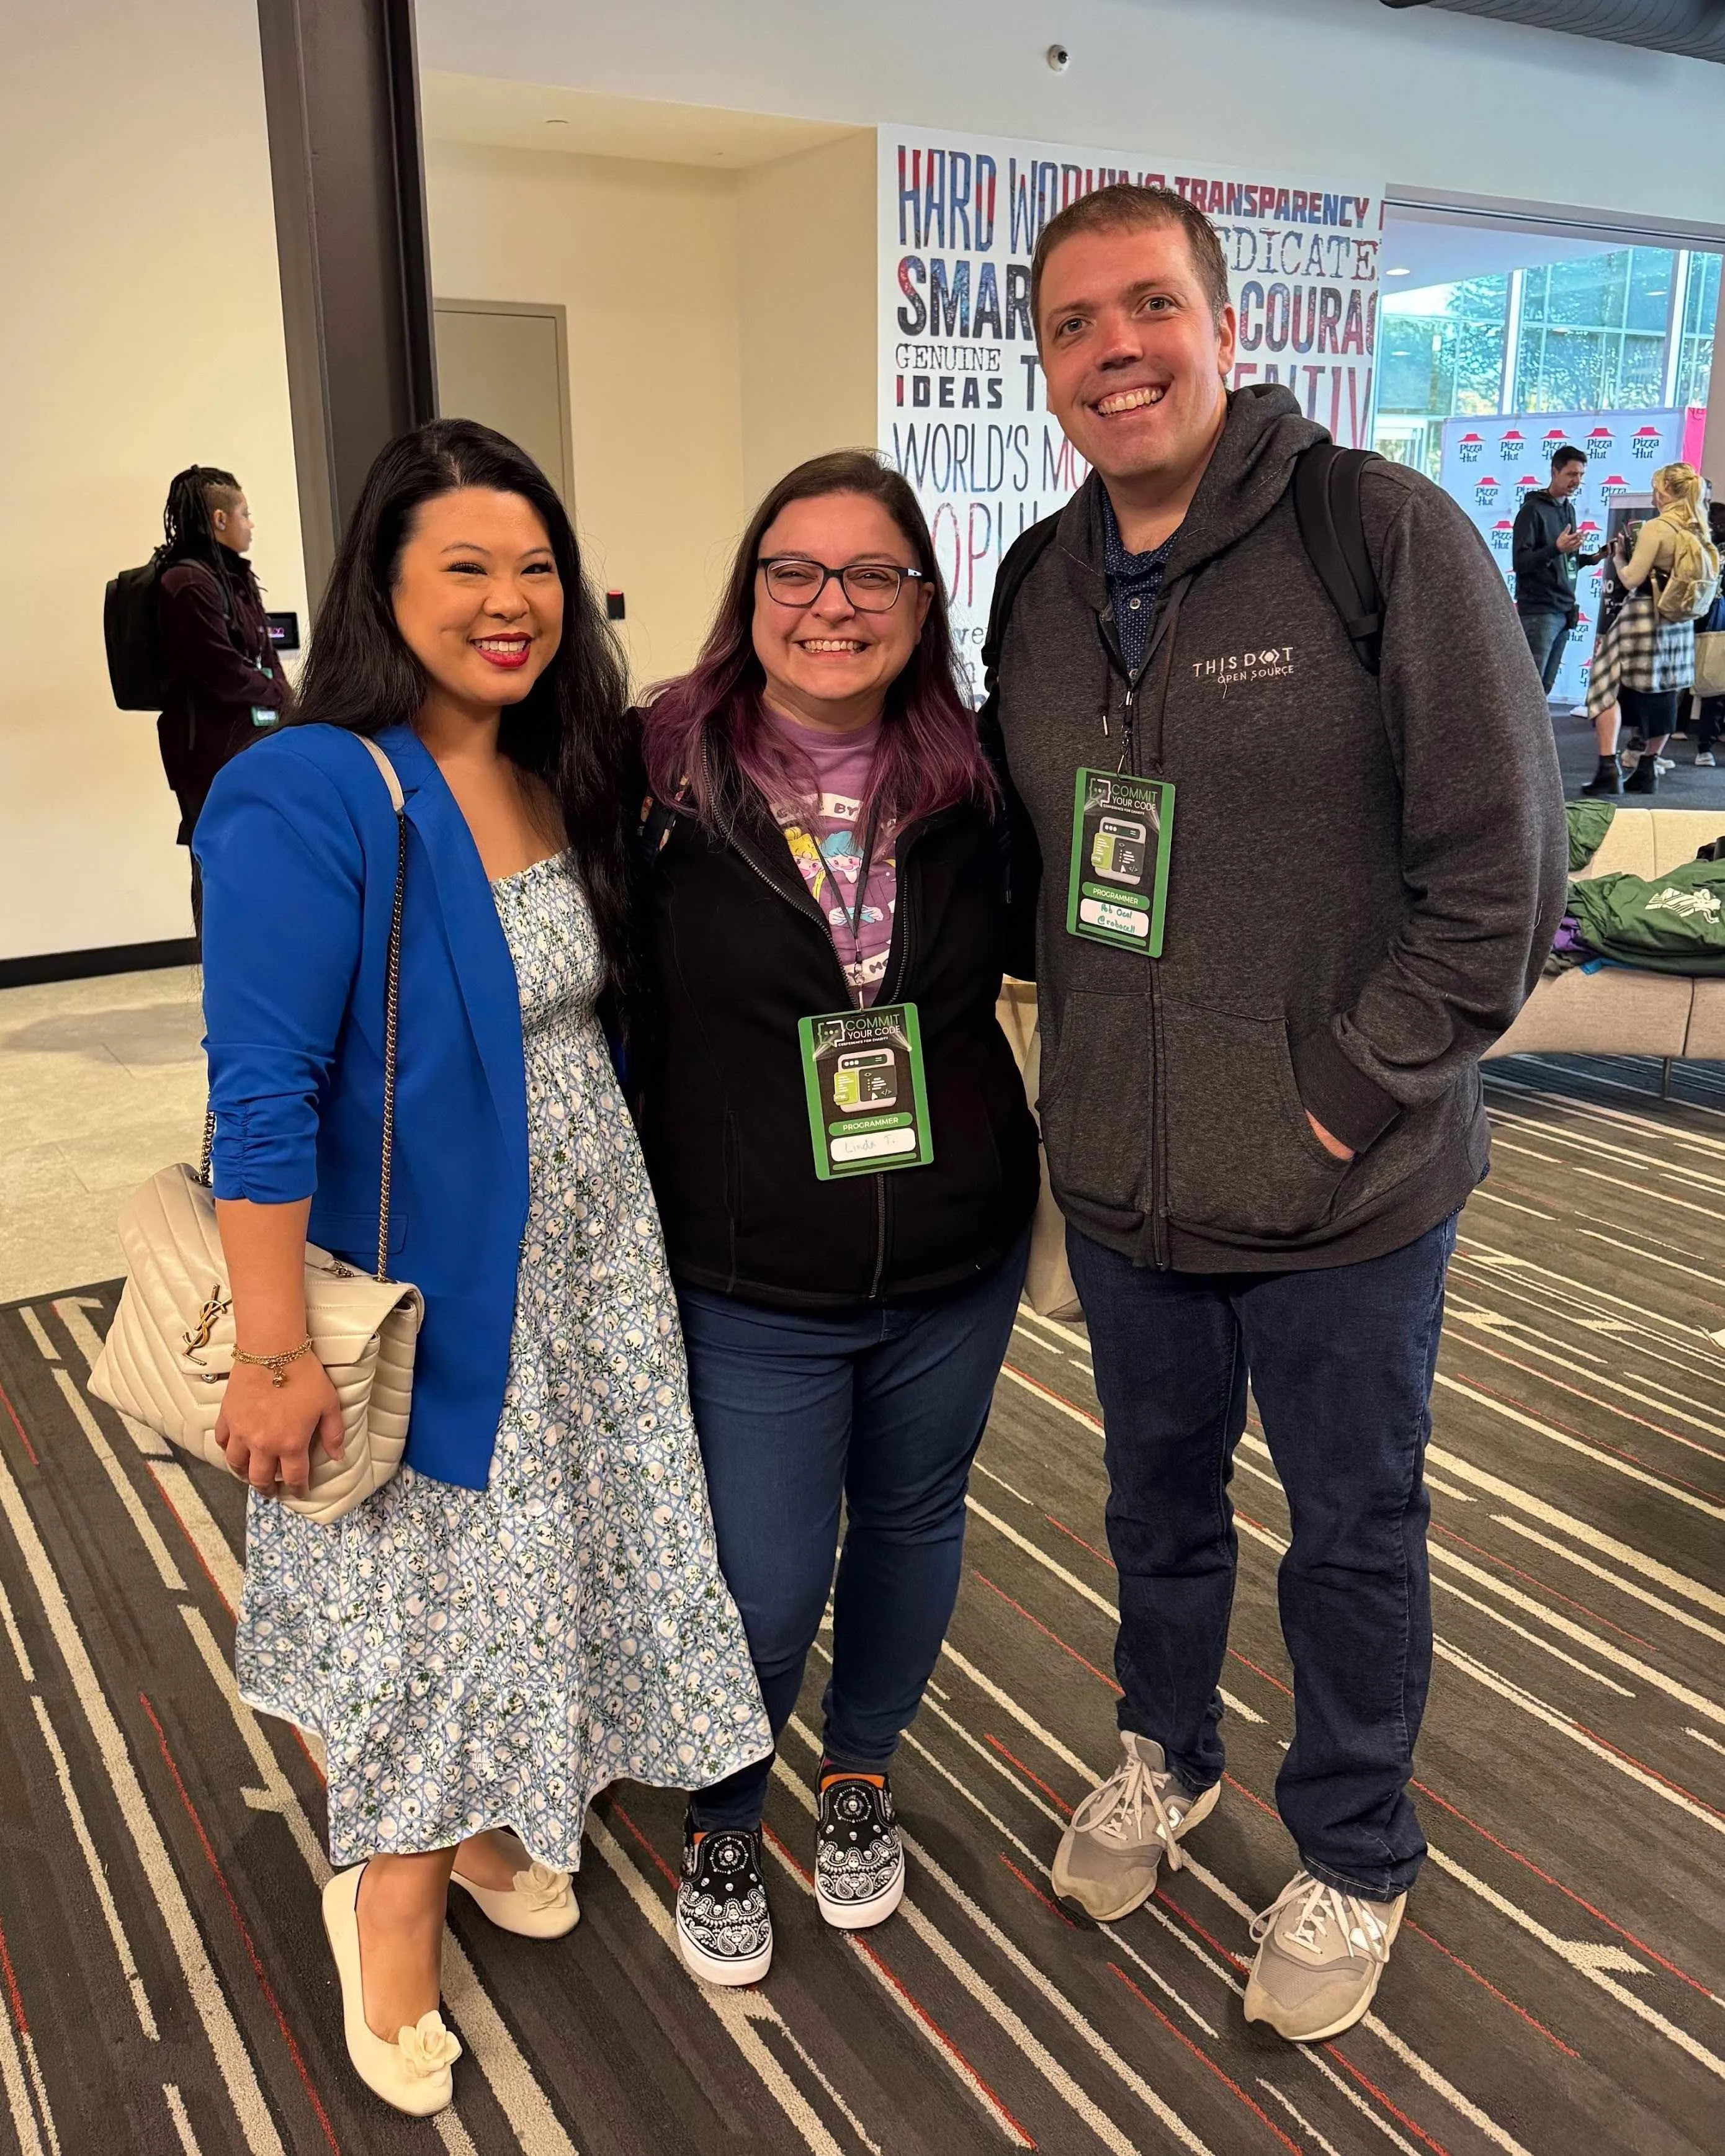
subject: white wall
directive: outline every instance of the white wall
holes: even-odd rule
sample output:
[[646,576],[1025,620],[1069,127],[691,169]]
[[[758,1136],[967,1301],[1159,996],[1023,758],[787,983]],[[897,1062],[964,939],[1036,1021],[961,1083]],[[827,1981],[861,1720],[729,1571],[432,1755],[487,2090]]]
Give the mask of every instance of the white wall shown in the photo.
[[593,581],[625,591],[628,611],[622,637],[639,683],[685,668],[693,658],[742,516],[736,174],[639,161],[521,151],[434,140],[426,150],[434,286],[439,298],[560,302],[567,308],[577,531]]
[[120,9],[110,0],[55,0],[52,7],[10,12],[0,84],[0,189],[11,209],[0,228],[0,383],[4,383],[0,511],[9,557],[0,583],[0,958],[189,935],[187,855],[172,843],[177,817],[160,767],[152,717],[116,711],[108,690],[100,629],[104,585],[116,569],[143,561],[157,538],[167,479],[194,460],[232,468],[245,485],[259,526],[254,559],[273,607],[305,612],[254,6],[248,0],[174,0],[171,8]]
[[[1425,8],[1393,11],[1372,0],[873,0],[863,13],[829,0],[665,0],[626,8],[611,0],[419,0],[419,47],[426,67],[572,84],[603,92],[871,124],[885,119],[1220,160],[1249,151],[1274,168],[1368,171],[1404,189],[1432,188],[1725,223],[1725,162],[1712,153],[1725,102],[1725,68]],[[1072,50],[1069,73],[1052,74],[1043,55],[1056,38]]]
[[804,152],[750,167],[737,175],[743,485],[749,509],[778,479],[798,463],[833,449],[873,444],[877,426],[876,141],[870,130]]

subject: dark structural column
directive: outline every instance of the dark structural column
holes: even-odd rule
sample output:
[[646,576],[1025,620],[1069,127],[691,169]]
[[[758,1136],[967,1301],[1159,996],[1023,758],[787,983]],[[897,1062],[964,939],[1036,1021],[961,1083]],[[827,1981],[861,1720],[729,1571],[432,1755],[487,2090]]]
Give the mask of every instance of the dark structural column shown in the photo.
[[327,579],[338,536],[373,456],[388,439],[436,414],[433,323],[413,0],[259,0],[263,68],[307,590],[314,610]]

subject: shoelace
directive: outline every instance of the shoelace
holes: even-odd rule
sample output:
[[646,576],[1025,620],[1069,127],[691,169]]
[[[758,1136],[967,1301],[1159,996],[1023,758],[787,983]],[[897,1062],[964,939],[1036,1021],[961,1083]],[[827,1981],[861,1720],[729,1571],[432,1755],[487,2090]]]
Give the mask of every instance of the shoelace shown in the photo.
[[1285,1908],[1298,1904],[1298,1917],[1287,1936],[1289,1943],[1317,1957],[1332,1924],[1339,1930],[1349,1956],[1387,1964],[1389,1952],[1387,1928],[1362,1898],[1340,1892],[1301,1871],[1295,1876],[1271,1906],[1254,1918],[1250,1933],[1255,1943],[1261,1943]]
[[1155,1818],[1158,1835],[1165,1849],[1170,1871],[1179,1869],[1185,1861],[1176,1837],[1177,1817],[1166,1804],[1160,1784],[1172,1779],[1166,1773],[1159,1777],[1135,1757],[1129,1757],[1111,1778],[1080,1804],[1071,1816],[1075,1830],[1098,1834],[1111,1840],[1136,1842],[1143,1840],[1143,1817],[1147,1804]]

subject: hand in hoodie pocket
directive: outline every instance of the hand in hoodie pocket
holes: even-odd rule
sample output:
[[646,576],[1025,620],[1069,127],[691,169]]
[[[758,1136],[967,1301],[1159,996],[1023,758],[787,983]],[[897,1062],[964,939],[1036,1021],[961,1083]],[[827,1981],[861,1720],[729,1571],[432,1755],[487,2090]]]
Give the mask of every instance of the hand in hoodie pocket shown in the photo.
[[1045,1035],[1058,1024],[1036,1106],[1054,1189],[1080,1224],[1130,1234],[1140,1226],[1148,1206],[1147,1133],[1153,1111],[1149,1063],[1149,1004],[1142,996],[1069,991],[1057,1000],[1048,997],[1044,1009]]
[[1285,1022],[1164,1003],[1163,1013],[1167,1200],[1171,1220],[1194,1230],[1219,1229],[1270,1245],[1305,1235],[1327,1219],[1353,1163],[1329,1153],[1312,1129],[1295,1081]]

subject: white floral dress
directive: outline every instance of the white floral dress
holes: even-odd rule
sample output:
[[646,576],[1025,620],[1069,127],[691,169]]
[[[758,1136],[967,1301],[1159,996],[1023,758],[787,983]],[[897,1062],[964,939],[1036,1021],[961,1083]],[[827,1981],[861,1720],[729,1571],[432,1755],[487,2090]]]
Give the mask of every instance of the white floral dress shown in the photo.
[[614,1779],[701,1788],[768,1753],[771,1740],[738,1613],[720,1574],[675,1309],[646,1170],[593,1008],[600,978],[597,937],[584,895],[564,859],[543,862],[492,886],[519,983],[526,1059],[530,1191],[507,1381],[487,1488],[471,1491],[402,1470],[382,1491],[332,1526],[316,1525],[254,1495],[249,1504],[246,1576],[235,1655],[240,1690],[254,1707],[316,1733],[327,1749],[330,1854],[339,1866],[377,1853],[425,1851],[506,1824],[543,1864],[574,1870],[589,1799]]

